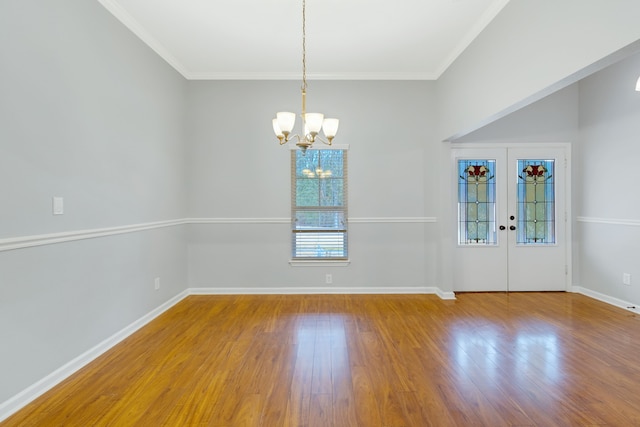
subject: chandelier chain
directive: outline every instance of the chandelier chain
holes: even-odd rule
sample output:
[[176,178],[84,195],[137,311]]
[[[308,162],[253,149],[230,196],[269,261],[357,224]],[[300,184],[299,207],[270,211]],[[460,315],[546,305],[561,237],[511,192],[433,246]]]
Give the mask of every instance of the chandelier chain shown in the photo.
[[[302,0],[302,88],[301,86],[302,104],[301,115],[303,133],[299,134],[292,134],[296,118],[296,114],[292,112],[278,112],[275,119],[272,119],[273,129],[279,141],[280,145],[286,144],[292,139],[297,140],[296,145],[304,153],[318,140],[327,145],[331,145],[337,131],[339,122],[336,118],[324,118],[324,114],[320,113],[306,113],[307,80],[306,71],[307,67],[306,60],[306,0]],[[320,130],[324,132],[324,139],[319,134]]]
[[302,44],[303,51],[302,60],[303,71],[302,82],[302,90],[306,90],[307,86],[306,77],[306,0],[303,0],[302,5],[302,35],[303,33]]

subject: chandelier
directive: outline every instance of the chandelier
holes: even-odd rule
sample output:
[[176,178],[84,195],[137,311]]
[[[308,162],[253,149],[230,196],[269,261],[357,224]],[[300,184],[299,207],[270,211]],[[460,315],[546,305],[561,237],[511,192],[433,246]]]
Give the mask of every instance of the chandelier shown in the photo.
[[[296,114],[292,112],[278,112],[276,116],[272,121],[274,131],[281,145],[288,143],[292,139],[296,139],[296,145],[305,153],[307,149],[311,147],[317,139],[327,145],[331,144],[337,132],[339,120],[334,118],[324,118],[324,114],[320,113],[306,113],[306,92],[307,88],[306,75],[306,0],[302,1],[302,85],[301,89],[302,99],[302,109],[301,113],[303,134],[290,134],[293,130],[295,123]],[[319,137],[319,133],[322,128],[325,138]]]

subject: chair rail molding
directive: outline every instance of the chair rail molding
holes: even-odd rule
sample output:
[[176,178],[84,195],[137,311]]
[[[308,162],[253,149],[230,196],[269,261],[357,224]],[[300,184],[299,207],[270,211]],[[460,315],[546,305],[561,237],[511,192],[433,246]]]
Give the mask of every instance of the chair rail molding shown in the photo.
[[[77,230],[35,235],[13,237],[0,239],[0,252],[54,244],[116,235],[184,225],[214,224],[291,224],[291,218],[212,218],[185,218],[102,228]],[[350,224],[386,224],[390,223],[407,224],[437,223],[437,219],[433,217],[370,217],[364,218],[357,217],[348,219]]]

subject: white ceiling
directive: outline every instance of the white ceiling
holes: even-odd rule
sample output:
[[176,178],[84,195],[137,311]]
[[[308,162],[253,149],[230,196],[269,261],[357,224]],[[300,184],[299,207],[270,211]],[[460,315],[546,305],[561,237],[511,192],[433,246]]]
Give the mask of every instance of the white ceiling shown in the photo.
[[[437,79],[455,59],[510,0],[307,0],[307,76],[312,79]],[[187,79],[300,79],[302,70],[302,0],[97,0]]]

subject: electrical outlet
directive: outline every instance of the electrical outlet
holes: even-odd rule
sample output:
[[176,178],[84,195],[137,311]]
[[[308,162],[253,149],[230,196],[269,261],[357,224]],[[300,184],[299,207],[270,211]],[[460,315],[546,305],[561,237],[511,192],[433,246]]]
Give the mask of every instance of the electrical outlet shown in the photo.
[[624,285],[631,285],[631,274],[627,273],[623,273],[622,277],[622,281]]
[[154,281],[154,288],[155,290],[159,290],[160,288],[160,278],[158,277],[156,277]]
[[325,283],[328,284],[332,284],[332,274],[326,274],[325,279]]

